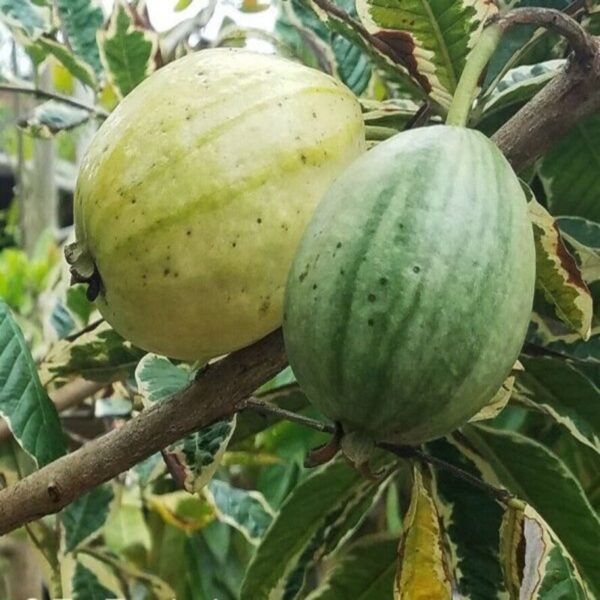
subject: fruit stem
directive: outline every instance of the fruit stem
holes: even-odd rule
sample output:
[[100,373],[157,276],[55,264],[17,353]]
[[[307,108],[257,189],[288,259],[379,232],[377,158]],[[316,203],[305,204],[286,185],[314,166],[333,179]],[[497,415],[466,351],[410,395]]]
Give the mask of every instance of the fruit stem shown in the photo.
[[447,116],[445,124],[466,127],[471,107],[477,93],[484,70],[499,44],[505,28],[497,21],[487,25],[483,30],[477,42],[467,57],[466,63],[458,83]]

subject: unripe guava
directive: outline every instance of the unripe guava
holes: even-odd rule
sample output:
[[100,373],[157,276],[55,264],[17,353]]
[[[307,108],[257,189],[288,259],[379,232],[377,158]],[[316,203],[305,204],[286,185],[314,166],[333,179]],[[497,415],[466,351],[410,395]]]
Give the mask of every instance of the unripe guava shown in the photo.
[[160,69],[131,92],[100,127],[83,160],[77,183],[74,209],[76,241],[67,251],[75,280],[91,280],[91,291],[103,316],[118,332],[142,349],[180,359],[203,360],[238,349],[266,335],[281,324],[283,293],[287,272],[304,228],[325,191],[346,166],[366,148],[360,107],[352,92],[330,76],[282,58],[235,49],[210,49],[191,54]]

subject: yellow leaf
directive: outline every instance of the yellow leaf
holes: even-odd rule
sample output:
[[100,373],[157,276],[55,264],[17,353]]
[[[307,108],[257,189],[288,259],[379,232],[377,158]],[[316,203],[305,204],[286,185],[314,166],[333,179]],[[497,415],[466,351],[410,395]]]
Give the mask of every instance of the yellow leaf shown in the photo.
[[202,528],[212,522],[216,516],[213,508],[205,499],[189,493],[185,491],[179,491],[160,495],[150,495],[147,499],[150,508],[154,510],[162,517],[164,521],[187,533],[191,533]]
[[411,502],[405,520],[405,529],[399,546],[399,562],[395,581],[394,600],[452,600],[452,591],[449,570],[444,550],[439,518],[429,487],[429,477],[415,465]]

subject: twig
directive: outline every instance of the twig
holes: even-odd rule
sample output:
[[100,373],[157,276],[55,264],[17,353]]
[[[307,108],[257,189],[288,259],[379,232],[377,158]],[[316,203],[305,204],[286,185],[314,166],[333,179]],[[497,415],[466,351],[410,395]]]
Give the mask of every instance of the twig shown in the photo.
[[571,17],[556,9],[527,7],[528,8],[517,8],[509,11],[503,15],[496,15],[489,19],[489,23],[498,22],[504,30],[516,25],[533,25],[546,28],[555,31],[567,39],[574,53],[577,60],[585,63],[590,61],[595,51],[592,37],[583,28],[580,24]]
[[[488,484],[453,464],[431,455],[416,447],[392,444],[385,442],[380,442],[375,445],[404,459],[415,459],[430,465],[447,471],[456,477],[486,492],[501,502],[505,503],[514,497],[509,491],[492,486]],[[257,398],[249,398],[243,403],[244,408],[249,408],[261,414],[275,416],[321,432],[336,434],[336,428],[334,424],[317,420],[277,407]]]
[[98,326],[104,322],[104,318],[99,318],[80,330],[68,336],[64,339],[69,342],[73,342],[83,335],[92,331],[98,327]]
[[67,96],[53,92],[49,92],[38,88],[8,84],[0,84],[0,92],[6,92],[18,94],[28,94],[40,99],[54,100],[88,112],[97,117],[104,119],[108,117],[109,113],[98,107],[93,107]]

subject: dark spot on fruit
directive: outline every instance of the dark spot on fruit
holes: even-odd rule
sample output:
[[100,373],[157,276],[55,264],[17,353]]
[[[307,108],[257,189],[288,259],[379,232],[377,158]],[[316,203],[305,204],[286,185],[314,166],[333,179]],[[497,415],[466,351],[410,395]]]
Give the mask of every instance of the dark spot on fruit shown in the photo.
[[234,240],[231,245],[232,245],[233,248],[235,248],[237,244]]
[[414,266],[413,268],[413,272],[416,274],[418,274],[420,271],[421,270],[419,266]]
[[175,272],[174,275],[175,278],[179,277],[179,273],[177,272]]
[[300,156],[301,160],[303,164],[306,164],[307,160],[307,159],[306,155],[302,153]]
[[376,298],[376,295],[372,293],[370,293],[367,298],[369,302],[375,302]]
[[262,218],[258,217],[260,218],[257,218],[257,223],[260,224],[262,223]]
[[400,225],[398,225],[400,229],[403,229],[404,227],[405,226],[401,223],[398,224]]
[[270,302],[269,298],[265,298],[265,299],[261,304],[259,309],[259,313],[264,315],[268,310],[270,306]]
[[277,103],[278,107],[282,107],[282,102],[279,102]]
[[307,270],[299,275],[299,281],[302,283],[308,274]]
[[136,204],[137,200],[134,198],[131,199],[131,204]]
[[388,281],[389,280],[385,277],[381,277],[379,280],[380,285],[384,286],[387,285]]
[[145,279],[143,280],[147,279],[147,275],[146,274],[142,274],[142,279]]
[[367,323],[369,327],[371,327],[375,324],[374,323],[373,319],[368,319]]
[[342,242],[338,242],[336,245],[336,249],[337,247],[338,249],[342,247]]
[[315,290],[319,287],[318,286],[317,284],[313,284],[312,289]]
[[190,229],[189,228],[186,232],[187,236],[191,236],[192,234],[192,230]]
[[170,270],[169,268],[165,268],[163,272],[164,275],[167,276],[170,274]]
[[316,111],[315,113],[313,110],[312,115],[312,117],[316,119],[317,117]]
[[288,231],[289,229],[288,225],[286,223],[282,223],[281,226],[281,227],[284,231]]
[[340,274],[342,275],[346,274],[345,273],[344,269],[340,269]]

